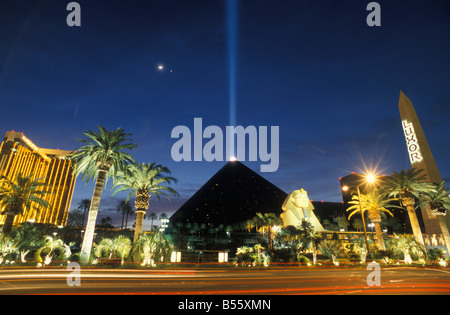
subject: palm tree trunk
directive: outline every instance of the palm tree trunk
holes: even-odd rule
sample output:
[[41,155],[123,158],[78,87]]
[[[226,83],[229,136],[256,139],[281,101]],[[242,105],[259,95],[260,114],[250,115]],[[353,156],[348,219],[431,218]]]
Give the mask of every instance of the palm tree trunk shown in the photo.
[[136,241],[139,236],[142,232],[143,220],[145,213],[145,211],[136,211],[136,224],[135,228],[134,241]]
[[414,203],[410,204],[412,203],[406,201],[402,201],[405,206],[406,206],[410,221],[413,232],[415,239],[419,244],[424,245],[423,235],[422,234],[417,216],[414,207]]
[[268,249],[271,250],[272,250],[272,230],[270,225],[268,225]]
[[378,249],[381,250],[385,251],[386,249],[383,237],[383,233],[382,232],[380,223],[376,222],[375,223],[375,228],[377,239],[378,245]]
[[99,207],[101,197],[105,182],[106,176],[110,168],[99,168],[93,194],[89,211],[88,216],[82,247],[80,255],[80,261],[84,262],[88,262],[90,258],[90,253],[91,253],[94,234],[95,228]]
[[316,265],[317,259],[317,253],[316,248],[315,241],[316,240],[312,239],[312,243],[313,257],[313,265]]
[[446,223],[445,216],[438,216],[438,222],[445,241],[447,250],[447,255],[445,256],[449,256],[450,254],[450,234]]
[[134,241],[136,241],[139,236],[142,232],[143,220],[145,213],[149,206],[149,201],[150,195],[148,191],[146,190],[138,190],[136,193],[135,207],[136,209],[136,224],[135,228]]
[[85,206],[83,211],[83,215],[82,220],[81,228],[83,228],[85,220],[85,216],[86,212],[87,208],[86,210],[87,207]]
[[6,217],[5,222],[3,226],[2,233],[2,237],[9,236],[12,230],[13,224],[15,217],[15,215],[11,214],[7,214]]

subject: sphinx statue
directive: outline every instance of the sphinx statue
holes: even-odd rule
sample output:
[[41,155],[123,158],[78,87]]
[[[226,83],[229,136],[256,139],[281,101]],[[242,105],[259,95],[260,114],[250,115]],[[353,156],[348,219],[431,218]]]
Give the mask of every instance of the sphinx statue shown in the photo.
[[321,224],[313,212],[314,208],[308,196],[306,191],[302,187],[302,189],[294,191],[288,195],[282,206],[282,210],[284,211],[281,215],[283,222],[284,226],[288,226],[291,225],[295,227],[299,226],[303,219],[310,221],[314,228],[315,232],[320,232],[325,231]]

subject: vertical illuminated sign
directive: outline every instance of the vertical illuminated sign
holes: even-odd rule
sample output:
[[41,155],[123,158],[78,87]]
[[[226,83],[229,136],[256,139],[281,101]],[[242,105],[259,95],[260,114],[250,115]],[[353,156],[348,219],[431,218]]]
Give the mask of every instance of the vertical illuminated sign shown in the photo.
[[414,128],[412,123],[407,121],[408,120],[403,120],[402,123],[408,151],[411,164],[422,162],[423,158]]

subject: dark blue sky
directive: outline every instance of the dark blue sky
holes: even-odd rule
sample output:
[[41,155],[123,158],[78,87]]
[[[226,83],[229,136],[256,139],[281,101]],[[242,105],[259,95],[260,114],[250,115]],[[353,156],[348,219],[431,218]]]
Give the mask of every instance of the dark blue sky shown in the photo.
[[[236,117],[237,125],[280,126],[280,166],[277,172],[261,174],[286,192],[304,187],[313,200],[341,201],[339,177],[363,168],[363,164],[378,164],[385,174],[410,167],[398,109],[399,90],[403,90],[414,104],[443,178],[450,181],[449,146],[448,134],[450,107],[450,5],[445,1],[377,1],[381,6],[381,27],[369,27],[366,23],[368,1],[358,0],[335,1],[315,0],[240,0],[238,5]],[[175,140],[170,137],[173,128],[181,124],[193,128],[194,117],[202,117],[204,126],[217,125],[223,128],[229,124],[229,101],[226,8],[226,0],[77,1],[81,6],[81,27],[69,27],[66,23],[68,1],[17,1],[0,1],[0,125],[3,131],[11,130],[22,131],[40,147],[74,150],[81,144],[75,140],[86,129],[96,130],[98,123],[112,130],[120,126],[133,135],[133,140],[139,147],[131,152],[139,162],[155,161],[170,168],[179,182],[175,187],[182,196],[170,204],[151,200],[151,211],[172,213],[222,166],[224,162],[173,162],[170,152]],[[99,218],[110,215],[119,197],[111,199],[109,187],[104,193]],[[91,198],[92,185],[85,185],[78,179],[72,209],[81,198]],[[261,163],[244,163],[257,172]],[[158,70],[159,63],[165,66],[163,71]]]

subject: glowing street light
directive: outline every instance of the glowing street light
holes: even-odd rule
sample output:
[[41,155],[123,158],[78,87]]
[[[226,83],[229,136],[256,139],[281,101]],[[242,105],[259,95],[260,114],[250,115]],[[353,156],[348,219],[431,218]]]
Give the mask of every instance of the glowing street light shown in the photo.
[[[368,243],[367,232],[364,214],[361,203],[361,201],[360,186],[364,184],[375,184],[377,177],[372,173],[368,173],[370,174],[365,174],[364,179],[364,181],[358,185],[357,186],[356,188],[359,202],[359,206],[362,218],[364,230],[365,243],[366,245],[367,253],[368,255],[370,251]],[[345,193],[346,192],[350,189],[348,186],[343,186],[342,189]]]
[[159,230],[160,232],[164,232],[167,227],[168,227],[169,219],[164,218],[162,219],[161,220],[162,224],[160,229]]
[[366,182],[372,184],[374,184],[375,183],[377,179],[376,180],[376,175],[372,174],[367,174],[365,178]]

